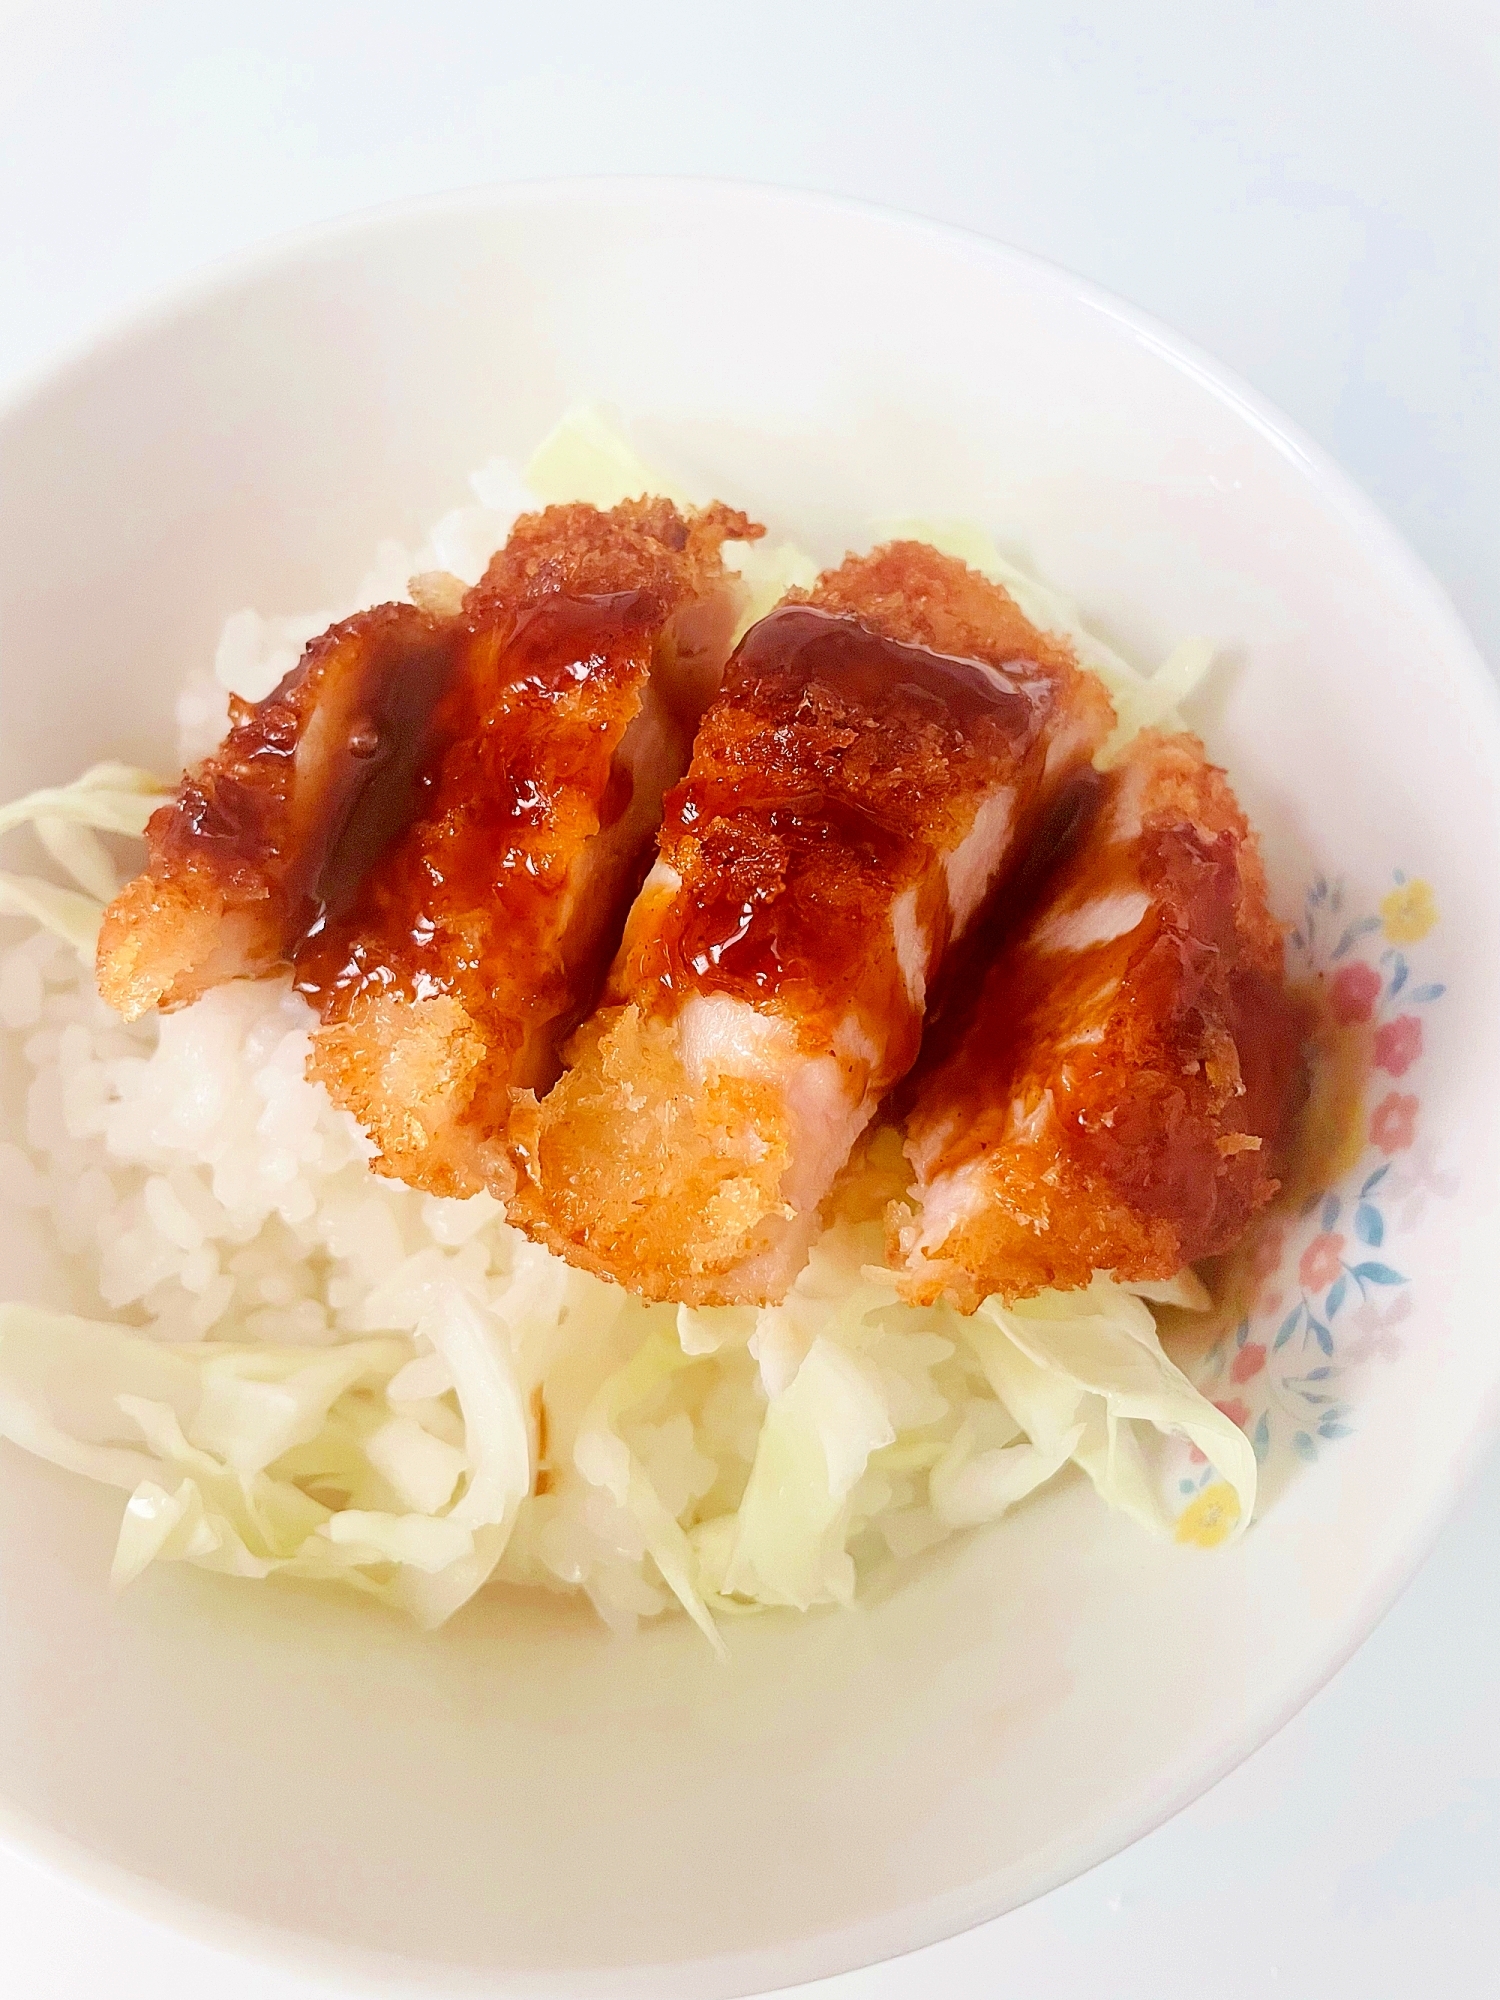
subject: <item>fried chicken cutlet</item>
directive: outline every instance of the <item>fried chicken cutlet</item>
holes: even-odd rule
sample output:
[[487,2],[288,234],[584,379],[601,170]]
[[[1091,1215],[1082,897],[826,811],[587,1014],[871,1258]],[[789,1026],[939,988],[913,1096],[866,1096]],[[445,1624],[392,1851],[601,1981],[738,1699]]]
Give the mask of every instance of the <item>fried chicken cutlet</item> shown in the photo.
[[847,561],[806,593],[793,593],[745,635],[701,727],[687,778],[668,795],[656,863],[634,907],[598,1013],[576,1035],[565,1074],[547,1098],[518,1108],[510,1129],[518,1181],[511,1218],[555,1251],[644,1295],[702,1304],[777,1300],[805,1258],[823,1197],[875,1108],[917,1055],[928,991],[942,964],[1059,790],[1088,762],[1114,720],[1108,698],[1063,642],[1032,628],[1005,590],[929,546],[903,541]]
[[358,615],[313,643],[289,678],[262,704],[236,704],[226,744],[190,774],[148,828],[149,866],[108,911],[98,947],[101,990],[126,1015],[184,1004],[218,981],[288,966],[322,1017],[308,1069],[359,1121],[377,1147],[376,1169],[441,1195],[472,1194],[486,1183],[486,1150],[504,1130],[512,1085],[546,1087],[558,1069],[557,1045],[592,1003],[647,860],[664,790],[686,769],[697,720],[716,687],[738,614],[742,589],[720,560],[723,540],[762,532],[744,516],[720,505],[685,517],[668,501],[641,499],[604,512],[580,503],[522,518],[480,582],[443,613],[395,604]]
[[1127,1282],[1169,1279],[1185,1265],[1230,1247],[1276,1190],[1303,1092],[1303,1013],[1284,985],[1282,936],[1270,912],[1258,846],[1223,772],[1210,764],[1195,737],[1141,735],[1105,780],[1095,817],[1014,936],[991,962],[972,1010],[935,1068],[919,1082],[907,1121],[907,1154],[916,1176],[910,1204],[892,1205],[886,1253],[915,1303],[946,1297],[967,1312],[989,1295],[1013,1298],[1086,1286],[1098,1270]]
[[333,876],[345,871],[348,856],[373,842],[365,824],[401,810],[433,708],[454,674],[459,628],[408,604],[384,604],[335,625],[308,645],[297,667],[259,704],[230,697],[230,729],[220,748],[185,774],[173,799],[155,812],[146,829],[148,864],[104,912],[95,964],[101,994],[129,1021],[153,1009],[176,1010],[227,979],[264,976],[283,968],[326,904]]

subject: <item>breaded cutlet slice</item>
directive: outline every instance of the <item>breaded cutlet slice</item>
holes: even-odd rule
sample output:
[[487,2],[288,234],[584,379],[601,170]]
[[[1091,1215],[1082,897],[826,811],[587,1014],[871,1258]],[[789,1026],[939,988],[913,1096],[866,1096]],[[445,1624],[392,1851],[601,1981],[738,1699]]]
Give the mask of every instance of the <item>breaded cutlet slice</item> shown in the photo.
[[561,1255],[647,1296],[701,1304],[777,1300],[805,1258],[824,1195],[878,1103],[916,1058],[929,985],[1041,815],[1102,742],[1114,719],[1108,698],[1063,642],[1033,628],[1003,589],[926,545],[901,541],[848,560],[806,593],[793,593],[746,634],[703,721],[687,777],[667,798],[657,861],[633,910],[599,1010],[573,1040],[567,1071],[546,1099],[518,1106],[511,1128],[517,1182],[511,1219]]
[[454,673],[458,626],[408,604],[385,604],[336,624],[308,645],[296,668],[260,703],[230,698],[230,730],[218,750],[185,773],[174,797],[154,813],[146,828],[147,867],[120,892],[103,917],[95,962],[100,992],[129,1021],[151,1010],[180,1008],[227,979],[263,976],[288,966],[293,945],[315,920],[327,900],[330,873],[357,844],[365,824],[401,808],[429,714]]
[[322,1012],[308,1072],[353,1113],[378,1148],[377,1170],[435,1194],[468,1195],[508,1171],[502,1149],[513,1088],[546,1089],[560,1068],[559,1044],[593,1004],[649,857],[665,791],[686,769],[699,716],[717,686],[742,602],[742,585],[720,560],[723,541],[762,533],[744,515],[719,505],[685,516],[666,500],[640,499],[604,512],[579,503],[523,518],[463,604],[461,667],[434,712],[409,824],[364,875],[346,910],[329,916],[295,952],[297,984]]
[[1282,935],[1270,912],[1259,848],[1223,772],[1210,764],[1196,737],[1142,733],[1105,780],[1094,819],[1014,936],[991,961],[974,1007],[940,1063],[916,1085],[905,1148],[916,1178],[909,1202],[891,1207],[886,1251],[914,1302],[945,1297],[967,1312],[991,1294],[1007,1299],[1086,1286],[1098,1270],[1127,1283],[1167,1279],[1195,1260],[1228,1249],[1276,1190],[1303,1092],[1304,1012],[1284,986]]

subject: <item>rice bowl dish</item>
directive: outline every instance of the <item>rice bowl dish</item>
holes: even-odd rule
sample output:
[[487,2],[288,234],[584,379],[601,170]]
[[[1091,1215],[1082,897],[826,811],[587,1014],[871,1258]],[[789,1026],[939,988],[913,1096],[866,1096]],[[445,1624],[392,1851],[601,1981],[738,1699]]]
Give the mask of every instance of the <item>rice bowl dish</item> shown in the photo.
[[[104,1588],[127,1500],[144,1478],[172,1494],[183,1482],[112,1399],[79,1399],[76,1361],[19,1385],[61,1439],[131,1450],[113,1486],[0,1442],[0,1563],[13,1612],[0,1639],[0,1822],[18,1849],[230,1952],[391,1990],[718,1997],[814,1978],[955,1934],[1095,1864],[1207,1788],[1296,1710],[1370,1629],[1419,1560],[1492,1426],[1496,1375],[1486,1316],[1495,1070],[1494,693],[1440,591],[1339,472],[1240,384],[1120,302],[998,246],[855,208],[759,190],[615,183],[499,190],[343,227],[229,275],[42,384],[2,420],[0,586],[9,661],[0,799],[63,789],[103,757],[174,777],[173,698],[193,675],[204,751],[222,731],[222,694],[203,671],[230,610],[229,645],[277,679],[325,624],[280,614],[399,597],[424,537],[489,451],[518,468],[570,402],[608,396],[685,500],[722,490],[822,565],[911,529],[959,544],[940,516],[985,526],[1015,571],[1062,584],[1115,654],[1150,667],[1199,632],[1219,650],[1186,707],[1258,829],[1291,979],[1323,981],[1346,1088],[1333,1120],[1348,1142],[1317,1202],[1275,1217],[1227,1315],[1145,1302],[1195,1386],[1256,1455],[1256,1516],[1239,1534],[1211,1460],[1137,1422],[1166,1536],[1146,1532],[1067,1465],[999,1519],[897,1560],[879,1532],[852,1541],[854,1606],[712,1615],[728,1659],[672,1608],[619,1639],[580,1591],[491,1586],[431,1634],[346,1585],[258,1584],[167,1559],[116,1595]],[[45,1207],[5,1211],[10,1299],[150,1334],[144,1309],[102,1302],[95,1253],[62,1257]],[[23,1128],[31,1027],[3,1036],[10,1138],[41,1169]],[[63,893],[67,875],[19,830],[0,865]],[[148,1057],[152,1030],[115,1020],[113,1056]],[[161,1168],[107,1158],[102,1171],[137,1195]],[[403,548],[369,590],[356,587],[383,535]],[[106,833],[117,885],[143,851]],[[380,1206],[420,1204],[369,1169]],[[172,1381],[135,1381],[141,1401],[171,1406]],[[656,282],[662,269],[691,269],[696,292]],[[871,270],[888,278],[879,315],[867,311]],[[526,495],[493,493],[500,530]],[[60,956],[42,991],[68,1001]]]

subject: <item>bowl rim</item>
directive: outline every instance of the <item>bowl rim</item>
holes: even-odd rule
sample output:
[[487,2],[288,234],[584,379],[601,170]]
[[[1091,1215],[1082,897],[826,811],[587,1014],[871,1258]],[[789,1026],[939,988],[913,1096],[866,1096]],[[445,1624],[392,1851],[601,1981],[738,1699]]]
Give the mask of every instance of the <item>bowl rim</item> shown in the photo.
[[[0,1858],[31,1865],[95,1898],[191,1940],[281,1973],[328,1980],[351,1994],[429,1996],[508,1992],[511,1996],[697,1993],[724,1997],[765,1993],[900,1958],[999,1918],[1101,1865],[1185,1809],[1259,1749],[1335,1677],[1413,1579],[1500,1433],[1499,1368],[1430,1503],[1376,1566],[1332,1649],[1196,1762],[1174,1769],[1162,1788],[1118,1807],[1084,1846],[1060,1844],[1017,1895],[996,1875],[868,1921],[776,1945],[673,1962],[557,1974],[502,1974],[431,1960],[411,1960],[282,1928],[218,1908],[111,1861],[0,1796]],[[20,371],[0,395],[0,432],[75,380],[217,299],[342,247],[430,219],[585,202],[777,206],[832,223],[857,220],[918,237],[965,260],[1008,270],[1099,316],[1239,418],[1310,483],[1321,509],[1381,564],[1400,593],[1425,616],[1445,665],[1489,717],[1489,748],[1500,780],[1500,686],[1440,581],[1382,511],[1328,452],[1241,377],[1156,316],[1050,259],[975,230],[890,204],[814,189],[726,176],[600,174],[513,178],[385,202],[271,236],[155,290]]]

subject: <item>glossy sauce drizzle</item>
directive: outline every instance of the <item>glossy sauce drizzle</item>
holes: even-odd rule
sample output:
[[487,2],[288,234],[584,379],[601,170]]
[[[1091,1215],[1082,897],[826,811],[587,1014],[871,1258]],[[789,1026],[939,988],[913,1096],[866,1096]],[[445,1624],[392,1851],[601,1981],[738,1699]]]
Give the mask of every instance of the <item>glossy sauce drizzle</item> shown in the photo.
[[795,991],[798,1010],[860,996],[871,1018],[910,1008],[892,988],[891,905],[914,884],[927,928],[947,923],[939,856],[966,829],[979,795],[1013,777],[1039,738],[1050,686],[1027,661],[1000,668],[883,638],[852,618],[807,605],[774,610],[748,633],[726,671],[724,688],[705,721],[689,776],[668,796],[660,850],[683,880],[641,959],[656,1005],[673,1006],[686,990],[720,990],[759,1000]]
[[434,711],[417,751],[404,760],[402,826],[394,832],[374,805],[348,823],[326,921],[309,934],[296,954],[297,985],[336,1019],[356,993],[371,990],[421,998],[456,990],[478,1019],[492,1006],[544,1015],[559,996],[558,938],[575,869],[593,833],[626,811],[631,777],[613,756],[649,671],[658,612],[649,594],[624,592],[597,596],[547,596],[515,617],[502,612],[458,629],[459,669]]
[[[298,858],[291,910],[305,937],[347,911],[365,874],[409,823],[415,805],[413,781],[430,743],[435,712],[452,679],[460,655],[459,632],[449,627],[408,636],[402,645],[369,648],[358,673],[347,676],[334,701],[316,711],[298,744],[292,851]],[[308,818],[307,791],[316,791],[317,836],[311,838],[295,821]]]
[[231,729],[219,751],[186,774],[173,809],[157,816],[151,835],[153,864],[167,871],[201,872],[217,879],[229,904],[242,901],[263,911],[278,933],[266,942],[278,954],[286,953],[346,891],[348,874],[361,871],[405,815],[404,791],[434,708],[450,682],[457,658],[457,633],[410,605],[388,604],[354,615],[311,642],[295,668],[258,704],[231,699]]

